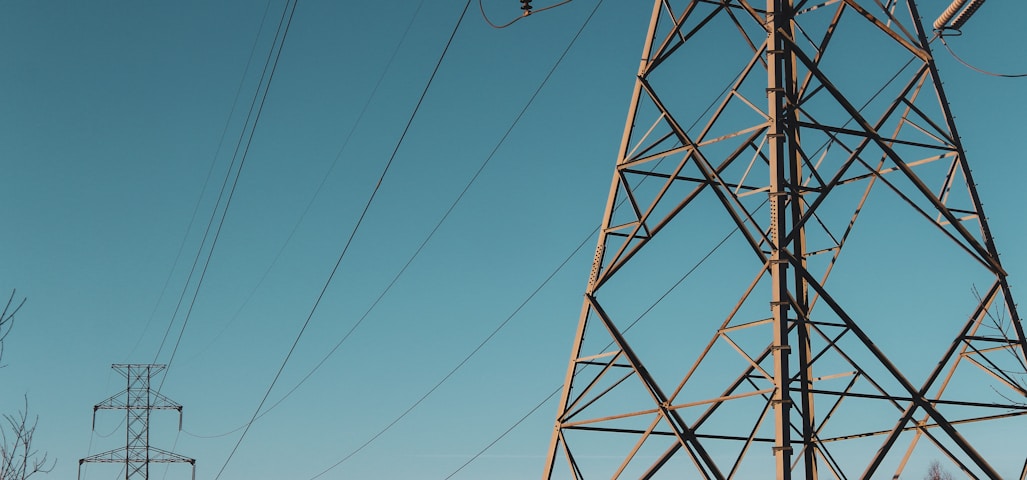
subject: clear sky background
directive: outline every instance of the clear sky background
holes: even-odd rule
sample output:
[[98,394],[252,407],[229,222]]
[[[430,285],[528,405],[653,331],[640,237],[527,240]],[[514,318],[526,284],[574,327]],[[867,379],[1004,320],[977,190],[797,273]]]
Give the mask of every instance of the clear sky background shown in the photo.
[[[14,413],[27,395],[32,413],[40,415],[36,445],[58,461],[50,478],[74,478],[78,458],[124,446],[119,414],[101,411],[91,433],[92,406],[125,388],[110,363],[172,363],[160,391],[186,407],[181,434],[172,413],[155,413],[150,443],[197,459],[197,479],[236,479],[313,477],[368,444],[322,478],[446,478],[543,401],[562,382],[595,240],[588,235],[600,221],[651,6],[648,1],[605,1],[536,100],[431,240],[369,314],[361,320],[483,164],[597,2],[579,0],[499,30],[489,27],[473,3],[375,199],[265,408],[281,399],[352,329],[342,346],[297,391],[251,426],[228,465],[224,465],[297,336],[391,154],[464,5],[459,0],[300,1],[202,285],[188,273],[197,252],[208,255],[202,235],[239,142],[283,1],[86,2],[0,1],[0,226],[0,290],[29,298],[6,345],[0,377],[0,412]],[[1027,225],[1024,221],[1027,80],[995,78],[972,72],[941,51],[936,54],[999,249],[1019,299],[1027,293]],[[1003,73],[1027,73],[1027,46],[1021,34],[1027,2],[991,2],[950,43],[966,61]],[[551,400],[453,478],[534,478],[541,473],[556,407]],[[507,318],[511,321],[455,374],[387,432],[374,437],[439,382]],[[516,0],[486,0],[484,5],[495,22],[512,20],[519,12]],[[83,478],[115,478],[119,467],[92,464]],[[585,246],[518,312],[518,307],[585,240]],[[929,23],[949,2],[925,0],[920,8]],[[188,467],[175,464],[165,478],[188,478]]]

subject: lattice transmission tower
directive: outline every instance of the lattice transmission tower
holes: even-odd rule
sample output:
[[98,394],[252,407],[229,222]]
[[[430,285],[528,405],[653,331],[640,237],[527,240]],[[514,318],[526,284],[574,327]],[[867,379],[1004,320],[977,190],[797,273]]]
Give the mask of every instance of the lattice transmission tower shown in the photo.
[[177,410],[179,414],[179,426],[181,430],[182,414],[182,406],[151,388],[151,379],[167,366],[158,364],[115,364],[111,367],[126,378],[127,385],[125,390],[94,406],[93,419],[94,430],[96,413],[100,410],[125,410],[125,421],[126,443],[124,447],[93,455],[80,459],[78,476],[81,480],[82,465],[86,463],[124,463],[124,480],[149,479],[150,463],[189,463],[192,467],[192,478],[195,480],[195,460],[150,445],[149,425],[151,412],[155,410]]
[[967,478],[1026,478],[1023,441],[1027,426],[1027,343],[930,48],[941,33],[967,18],[981,1],[958,2],[936,27],[925,26],[913,0],[690,0],[655,0],[552,437],[543,478],[922,478],[932,460]]

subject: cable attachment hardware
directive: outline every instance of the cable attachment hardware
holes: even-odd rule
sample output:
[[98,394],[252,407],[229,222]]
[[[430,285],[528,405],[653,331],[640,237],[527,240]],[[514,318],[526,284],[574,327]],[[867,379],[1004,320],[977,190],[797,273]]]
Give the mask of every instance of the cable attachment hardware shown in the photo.
[[520,9],[524,11],[523,16],[527,16],[532,14],[532,10],[531,1],[533,0],[519,0],[522,5]]
[[958,31],[980,7],[986,0],[969,0],[969,4],[963,9],[964,4],[967,4],[967,0],[953,0],[947,9],[937,18],[933,24],[933,28],[937,31],[952,30]]

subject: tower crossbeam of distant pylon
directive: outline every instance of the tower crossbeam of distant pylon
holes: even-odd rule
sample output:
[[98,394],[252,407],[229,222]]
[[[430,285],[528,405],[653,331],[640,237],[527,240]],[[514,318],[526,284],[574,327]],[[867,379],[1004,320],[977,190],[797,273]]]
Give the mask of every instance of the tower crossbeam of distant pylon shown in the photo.
[[125,421],[126,443],[124,447],[89,456],[79,460],[79,478],[81,479],[82,465],[86,463],[124,463],[125,480],[145,480],[149,478],[150,463],[189,463],[192,467],[192,478],[195,479],[195,460],[161,449],[150,446],[149,425],[150,413],[155,410],[176,410],[179,414],[179,428],[181,428],[182,406],[150,388],[150,380],[167,366],[156,364],[115,364],[111,367],[126,378],[127,386],[125,390],[94,406],[93,421],[94,429],[96,412],[100,410],[125,410]]
[[968,478],[1027,478],[1021,438],[1027,429],[1027,342],[930,47],[947,29],[958,28],[982,2],[957,0],[930,31],[913,0],[765,0],[655,0],[549,448],[543,478],[805,478],[920,478],[934,460]]

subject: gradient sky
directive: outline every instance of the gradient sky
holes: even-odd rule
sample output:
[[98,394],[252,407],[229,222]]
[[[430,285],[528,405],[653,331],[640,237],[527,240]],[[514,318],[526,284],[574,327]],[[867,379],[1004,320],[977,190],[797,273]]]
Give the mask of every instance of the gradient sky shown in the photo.
[[[123,446],[118,414],[102,411],[91,433],[92,406],[125,387],[111,363],[171,363],[161,393],[186,406],[182,433],[171,413],[157,413],[151,427],[152,444],[197,459],[198,479],[233,479],[314,477],[367,442],[430,389],[516,311],[509,323],[460,370],[395,426],[322,478],[446,478],[540,403],[561,384],[593,250],[593,237],[521,311],[517,307],[586,239],[601,217],[650,8],[648,2],[606,1],[534,103],[420,255],[321,369],[275,409],[254,423],[225,467],[243,427],[252,416],[305,321],[389,157],[464,4],[458,0],[388,0],[357,2],[304,1],[298,6],[214,252],[193,303],[199,273],[186,282],[194,257],[208,255],[201,238],[240,137],[283,1],[94,2],[9,0],[0,2],[0,163],[0,216],[5,233],[0,256],[0,290],[29,298],[4,349],[0,412],[16,412],[27,395],[32,413],[40,415],[36,446],[58,460],[50,478],[74,478],[78,458]],[[265,406],[279,401],[350,331],[417,249],[491,152],[592,9],[596,0],[579,0],[499,30],[487,26],[474,2],[346,256]],[[1023,140],[1027,137],[1027,81],[973,73],[941,50],[938,62],[1014,293],[1024,297],[1027,273]],[[951,45],[966,61],[1000,73],[1027,73],[1027,45],[1020,33],[1027,2],[987,3]],[[534,478],[541,472],[556,406],[549,401],[454,478]],[[484,4],[495,22],[516,18],[517,0],[487,0]],[[118,467],[93,464],[83,478],[114,478]],[[921,2],[928,23],[949,2]],[[165,478],[188,478],[188,468],[175,465]]]

